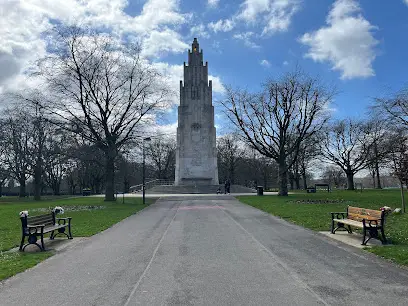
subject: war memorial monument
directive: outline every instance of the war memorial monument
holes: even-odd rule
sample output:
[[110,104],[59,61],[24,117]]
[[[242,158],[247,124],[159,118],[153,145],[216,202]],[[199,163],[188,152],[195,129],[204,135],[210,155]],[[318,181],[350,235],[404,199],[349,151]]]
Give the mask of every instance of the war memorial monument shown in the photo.
[[203,65],[203,52],[199,48],[199,43],[195,37],[192,45],[192,49],[188,51],[188,66],[184,61],[184,83],[180,80],[180,105],[178,109],[177,143],[176,156],[175,179],[175,185],[179,186],[186,185],[194,186],[201,185],[219,185],[217,161],[216,136],[216,130],[214,124],[214,108],[212,104],[212,80],[208,81],[208,61]]

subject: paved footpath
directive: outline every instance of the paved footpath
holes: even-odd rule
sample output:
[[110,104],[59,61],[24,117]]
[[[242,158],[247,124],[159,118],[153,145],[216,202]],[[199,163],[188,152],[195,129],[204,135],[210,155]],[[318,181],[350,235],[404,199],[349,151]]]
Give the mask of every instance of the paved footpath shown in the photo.
[[331,240],[319,234],[296,226],[240,203],[230,196],[214,197],[163,198],[138,214],[130,217],[102,233],[85,240],[52,257],[34,268],[0,284],[0,305],[8,305],[229,305],[408,305],[408,272],[365,252]]

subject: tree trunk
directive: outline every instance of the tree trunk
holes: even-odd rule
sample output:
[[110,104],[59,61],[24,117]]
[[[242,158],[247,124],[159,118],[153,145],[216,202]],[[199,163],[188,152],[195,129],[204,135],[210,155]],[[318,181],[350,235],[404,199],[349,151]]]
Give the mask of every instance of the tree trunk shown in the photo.
[[41,166],[41,162],[39,161],[36,162],[34,173],[34,200],[39,201],[41,200],[42,175]]
[[405,204],[404,189],[403,183],[404,182],[400,181],[401,193],[401,207],[402,213],[405,213]]
[[0,197],[2,197],[2,192],[3,182],[0,182]]
[[377,182],[377,187],[375,188],[379,189],[382,189],[380,178],[379,165],[377,161],[376,160],[375,166],[375,170]]
[[124,191],[125,193],[129,193],[130,191],[130,183],[128,179],[126,178],[125,177],[124,184]]
[[306,173],[304,173],[303,175],[302,173],[303,187],[305,191],[307,188],[307,182]]
[[350,190],[355,190],[354,185],[354,173],[352,172],[346,172],[347,180],[347,189]]
[[26,196],[26,184],[25,179],[22,179],[20,180],[19,181],[20,186],[19,191],[19,197],[22,198]]
[[106,172],[105,193],[105,201],[115,201],[115,190],[114,181],[115,167],[116,149],[114,148],[109,148],[107,149],[106,160]]
[[54,195],[59,196],[60,194],[60,183],[58,182],[54,182],[53,185],[53,191]]
[[376,188],[375,179],[375,171],[373,171],[375,170],[371,171],[371,175],[372,179],[373,188]]
[[377,179],[377,184],[376,188],[378,189],[382,189],[380,180],[379,165],[378,158],[379,160],[378,151],[377,143],[375,140],[374,144],[374,148],[375,160],[374,169]]
[[288,196],[287,177],[287,172],[286,161],[287,160],[283,159],[279,161],[278,170],[278,178],[279,190],[278,195],[281,196]]
[[296,174],[295,179],[295,186],[296,190],[300,190],[300,178],[299,174]]

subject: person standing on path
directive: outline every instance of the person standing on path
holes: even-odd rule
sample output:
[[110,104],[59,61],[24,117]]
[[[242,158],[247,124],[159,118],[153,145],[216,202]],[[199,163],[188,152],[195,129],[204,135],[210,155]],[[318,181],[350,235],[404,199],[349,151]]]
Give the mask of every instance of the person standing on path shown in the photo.
[[225,195],[226,193],[230,194],[230,180],[228,179],[227,178],[224,185],[225,189]]

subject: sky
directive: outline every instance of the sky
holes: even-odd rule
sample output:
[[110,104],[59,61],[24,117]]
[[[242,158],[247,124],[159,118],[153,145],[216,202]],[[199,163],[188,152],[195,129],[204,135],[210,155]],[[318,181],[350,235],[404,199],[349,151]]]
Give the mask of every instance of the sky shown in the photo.
[[[331,106],[334,118],[362,117],[375,96],[383,96],[397,91],[408,84],[406,52],[408,48],[408,0],[214,0],[4,0],[0,0],[0,93],[10,90],[36,86],[36,80],[27,76],[36,60],[48,54],[44,33],[56,22],[67,24],[79,23],[103,29],[121,37],[135,37],[143,43],[143,55],[168,77],[177,89],[182,78],[182,67],[194,37],[197,37],[204,54],[204,61],[208,61],[210,77],[213,81],[213,100],[221,99],[225,86],[244,88],[253,91],[259,90],[262,83],[269,78],[275,78],[298,67],[327,84],[336,88],[337,93]],[[177,98],[166,118],[158,123],[164,125],[163,130],[175,131],[177,124]],[[220,109],[216,108],[217,134],[226,134]]]

